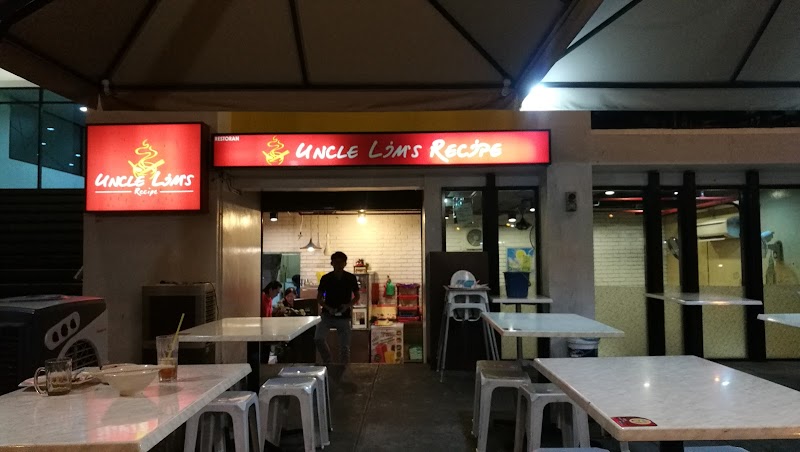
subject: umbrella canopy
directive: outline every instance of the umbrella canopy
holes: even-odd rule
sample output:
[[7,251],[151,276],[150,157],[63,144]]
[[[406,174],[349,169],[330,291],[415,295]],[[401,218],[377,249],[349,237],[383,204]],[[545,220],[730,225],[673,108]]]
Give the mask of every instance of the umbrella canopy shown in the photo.
[[800,0],[605,0],[567,49],[564,55],[541,81],[548,89],[529,99],[530,109],[631,110],[800,110]]
[[360,111],[516,108],[531,86],[544,76],[596,11],[602,0],[374,0],[240,0],[230,1],[208,0],[6,0],[0,4],[0,61],[3,68],[50,90],[87,105],[107,109],[184,110]]

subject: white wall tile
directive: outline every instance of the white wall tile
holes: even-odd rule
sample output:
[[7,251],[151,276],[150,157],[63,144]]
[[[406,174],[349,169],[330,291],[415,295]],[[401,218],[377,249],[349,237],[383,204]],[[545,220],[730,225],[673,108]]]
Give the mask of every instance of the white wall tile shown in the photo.
[[321,249],[310,253],[300,247],[306,245],[312,236],[314,243],[324,248],[327,240],[330,253],[341,251],[348,255],[348,271],[352,272],[352,268],[357,259],[363,258],[370,265],[370,272],[378,272],[381,285],[389,275],[395,283],[422,283],[422,226],[420,214],[367,214],[367,224],[358,224],[354,215],[301,215],[294,213],[280,213],[278,222],[270,222],[267,214],[263,227],[263,253],[299,252],[301,257],[301,278],[316,281],[316,272],[331,272],[330,254],[325,255]]

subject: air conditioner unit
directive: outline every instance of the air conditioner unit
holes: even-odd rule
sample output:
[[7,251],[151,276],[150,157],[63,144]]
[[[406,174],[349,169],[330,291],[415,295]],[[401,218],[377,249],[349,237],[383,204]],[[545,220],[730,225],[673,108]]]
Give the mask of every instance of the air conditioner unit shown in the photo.
[[739,218],[737,215],[725,218],[720,218],[697,223],[697,236],[699,241],[711,241],[724,240],[730,238],[739,238],[740,234]]

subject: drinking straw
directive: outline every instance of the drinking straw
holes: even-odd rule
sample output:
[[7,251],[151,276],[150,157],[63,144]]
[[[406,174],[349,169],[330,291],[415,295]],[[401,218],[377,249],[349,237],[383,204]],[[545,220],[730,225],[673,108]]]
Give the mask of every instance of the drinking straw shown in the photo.
[[169,350],[168,351],[167,358],[171,358],[172,351],[173,351],[177,342],[178,336],[184,317],[185,313],[182,313],[176,332]]

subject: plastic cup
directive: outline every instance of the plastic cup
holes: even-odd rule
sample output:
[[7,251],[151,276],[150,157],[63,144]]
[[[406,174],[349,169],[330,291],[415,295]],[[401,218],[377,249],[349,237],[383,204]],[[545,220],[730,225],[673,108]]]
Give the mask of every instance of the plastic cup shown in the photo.
[[159,369],[159,382],[173,382],[177,380],[178,374],[178,363],[179,341],[174,341],[175,335],[165,335],[156,337],[157,359],[157,363],[162,366],[171,366]]

